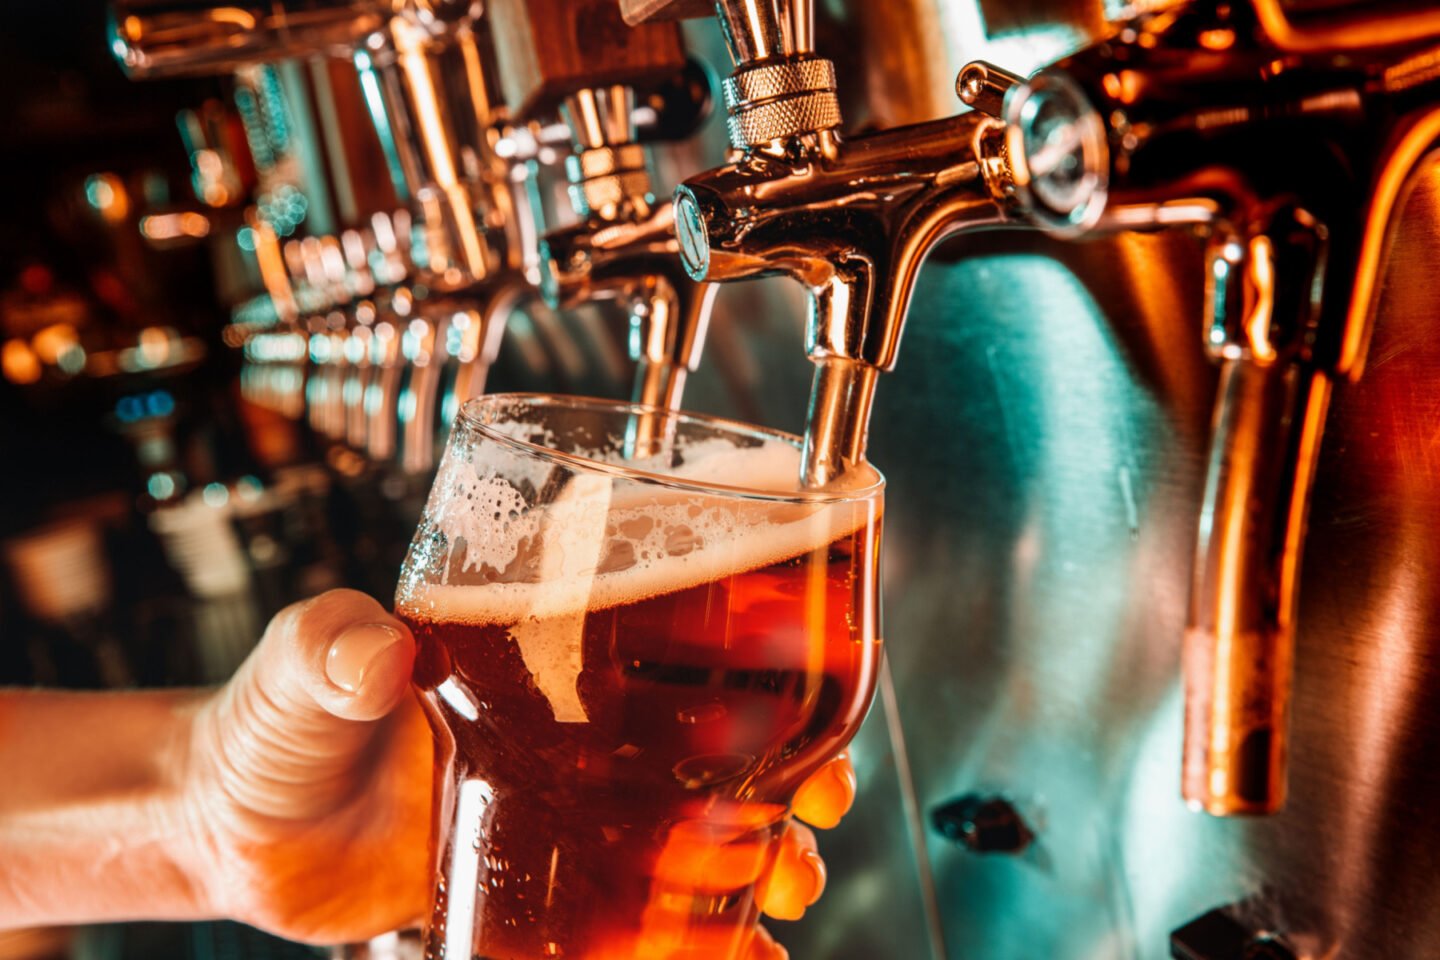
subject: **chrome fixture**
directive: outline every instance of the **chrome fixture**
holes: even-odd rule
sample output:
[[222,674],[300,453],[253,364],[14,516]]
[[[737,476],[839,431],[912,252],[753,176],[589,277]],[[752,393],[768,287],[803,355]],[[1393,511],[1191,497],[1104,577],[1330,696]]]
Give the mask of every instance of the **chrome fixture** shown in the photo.
[[1122,25],[1118,36],[1066,58],[1000,98],[961,83],[962,99],[1006,122],[1015,198],[1038,226],[1060,236],[1185,224],[1206,241],[1208,296],[1200,333],[1205,350],[1221,367],[1204,503],[1200,519],[1185,646],[1186,720],[1183,794],[1191,805],[1217,815],[1276,812],[1285,804],[1287,737],[1297,595],[1309,497],[1333,381],[1357,379],[1364,366],[1379,278],[1397,215],[1423,166],[1440,145],[1440,93],[1433,50],[1440,24],[1432,13],[1370,20],[1361,30],[1296,28],[1276,0],[1198,1],[1180,8],[1142,15]]
[[[992,194],[982,169],[1005,164],[1001,122],[976,113],[854,137],[842,137],[835,65],[813,50],[813,13],[810,0],[722,0],[716,5],[735,68],[723,86],[734,158],[726,165],[688,178],[676,191],[674,213],[682,261],[696,282],[731,281],[783,273],[800,281],[812,294],[806,349],[817,366],[807,421],[804,479],[813,486],[831,482],[863,457],[877,374],[894,366],[916,274],[934,245],[958,231],[995,225],[1006,220],[1005,203]],[[696,6],[640,0],[621,0],[628,20],[693,14]]]

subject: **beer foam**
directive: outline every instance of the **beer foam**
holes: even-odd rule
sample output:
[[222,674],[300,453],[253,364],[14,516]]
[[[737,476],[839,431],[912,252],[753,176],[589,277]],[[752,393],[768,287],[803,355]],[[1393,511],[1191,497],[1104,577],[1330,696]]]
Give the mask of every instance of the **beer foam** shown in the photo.
[[[560,722],[584,722],[587,716],[575,688],[582,668],[583,613],[639,601],[764,567],[818,549],[857,530],[872,518],[867,502],[800,503],[741,498],[668,486],[616,482],[606,474],[575,474],[549,504],[526,510],[523,497],[510,482],[474,463],[443,464],[426,516],[445,537],[446,549],[460,553],[462,570],[491,577],[487,583],[428,583],[417,568],[426,559],[418,546],[408,561],[398,606],[410,618],[439,622],[508,626],[524,661]],[[665,467],[665,475],[696,483],[742,482],[747,489],[784,494],[795,492],[800,451],[779,441],[740,449],[721,439],[689,446],[682,465]],[[513,581],[497,576],[520,559],[529,563],[525,579]],[[643,462],[631,461],[626,465],[644,469]],[[858,481],[874,480],[868,471]],[[544,479],[528,478],[537,487]]]

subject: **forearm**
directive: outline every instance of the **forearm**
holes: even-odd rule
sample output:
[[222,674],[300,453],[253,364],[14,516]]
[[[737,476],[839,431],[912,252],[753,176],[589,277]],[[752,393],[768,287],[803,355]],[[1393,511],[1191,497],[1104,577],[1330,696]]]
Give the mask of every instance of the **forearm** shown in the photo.
[[189,747],[190,720],[200,695],[193,692],[141,692],[121,694],[81,694],[0,690],[0,928],[113,920],[199,918],[210,913],[193,876],[193,837],[182,794]]

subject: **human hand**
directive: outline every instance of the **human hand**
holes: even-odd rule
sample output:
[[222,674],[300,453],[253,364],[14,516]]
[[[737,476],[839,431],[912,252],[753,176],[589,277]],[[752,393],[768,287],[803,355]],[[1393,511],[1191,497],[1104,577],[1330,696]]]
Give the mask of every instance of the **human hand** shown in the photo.
[[417,922],[427,907],[432,748],[428,726],[409,682],[415,644],[407,628],[372,598],[356,591],[336,590],[286,608],[270,622],[259,645],[230,681],[204,702],[194,718],[184,793],[197,861],[191,867],[214,911],[290,939],[317,943],[359,940]]
[[[204,701],[194,715],[184,790],[186,817],[195,853],[189,866],[212,910],[288,938],[315,943],[356,941],[419,922],[427,910],[432,884],[427,851],[431,829],[433,739],[410,681],[415,644],[406,626],[367,595],[342,589],[290,607],[274,617],[259,646],[229,683]],[[822,893],[826,876],[810,829],[791,820],[761,905],[770,916],[797,919]],[[856,782],[848,760],[842,756],[818,771],[796,794],[794,816],[819,828],[834,826],[853,803]],[[762,932],[751,953],[752,960],[777,960],[786,954]]]

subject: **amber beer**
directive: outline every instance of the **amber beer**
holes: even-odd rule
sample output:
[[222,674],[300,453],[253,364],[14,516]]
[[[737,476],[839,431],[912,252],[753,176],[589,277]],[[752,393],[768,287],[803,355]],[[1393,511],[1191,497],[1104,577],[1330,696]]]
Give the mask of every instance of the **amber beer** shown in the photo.
[[[426,935],[431,960],[742,960],[750,943],[792,799],[799,786],[854,736],[874,692],[879,652],[877,560],[883,479],[862,463],[824,490],[798,490],[800,438],[730,421],[610,401],[536,395],[493,395],[468,402],[458,417],[401,576],[396,605],[420,642],[414,675],[436,737],[433,863],[437,894]],[[638,419],[651,443],[633,445]]]
[[[675,523],[676,505],[610,517],[601,570],[564,603],[565,585],[508,582],[402,590],[400,609],[420,643],[415,675],[442,746],[437,760],[443,824],[434,854],[440,889],[428,933],[427,957],[490,960],[723,960],[745,956],[790,799],[800,784],[853,737],[873,694],[880,652],[875,598],[879,501],[862,504],[775,506],[777,523],[749,522],[730,532]],[[809,511],[797,522],[787,522],[786,511]]]

